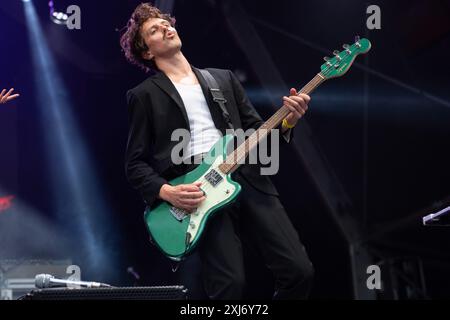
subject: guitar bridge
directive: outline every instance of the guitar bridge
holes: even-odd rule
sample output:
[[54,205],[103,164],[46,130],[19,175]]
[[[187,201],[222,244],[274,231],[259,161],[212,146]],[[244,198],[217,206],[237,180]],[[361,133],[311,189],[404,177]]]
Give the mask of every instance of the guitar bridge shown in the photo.
[[179,221],[181,222],[183,219],[187,217],[189,213],[185,210],[172,206],[170,209],[171,214]]

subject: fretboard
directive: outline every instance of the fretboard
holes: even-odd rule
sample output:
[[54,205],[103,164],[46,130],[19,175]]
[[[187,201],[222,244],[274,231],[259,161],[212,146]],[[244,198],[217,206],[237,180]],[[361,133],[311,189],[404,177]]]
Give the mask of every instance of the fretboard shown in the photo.
[[[286,106],[282,106],[277,112],[262,125],[232,152],[228,155],[223,163],[219,165],[219,170],[226,174],[230,173],[237,169],[244,161],[253,148],[257,146],[261,140],[265,138],[269,134],[271,130],[279,126],[283,119],[291,112]],[[298,92],[300,93],[309,94],[322,83],[326,79],[319,73]]]

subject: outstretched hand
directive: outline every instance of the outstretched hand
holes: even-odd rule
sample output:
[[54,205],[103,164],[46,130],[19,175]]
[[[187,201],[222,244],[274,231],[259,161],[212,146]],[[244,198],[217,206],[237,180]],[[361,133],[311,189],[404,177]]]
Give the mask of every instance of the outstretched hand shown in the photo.
[[3,89],[0,94],[0,104],[3,104],[8,102],[20,96],[18,95],[20,94],[12,94],[14,90],[14,88],[12,88],[7,92],[6,93],[6,89]]

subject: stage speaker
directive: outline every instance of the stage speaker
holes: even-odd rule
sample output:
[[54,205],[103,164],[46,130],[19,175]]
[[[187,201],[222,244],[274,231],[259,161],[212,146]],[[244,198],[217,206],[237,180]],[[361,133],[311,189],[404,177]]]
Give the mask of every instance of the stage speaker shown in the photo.
[[118,287],[96,288],[84,288],[80,289],[60,288],[37,289],[32,291],[19,299],[22,300],[186,300],[188,291],[184,286],[180,286],[161,286],[139,287]]

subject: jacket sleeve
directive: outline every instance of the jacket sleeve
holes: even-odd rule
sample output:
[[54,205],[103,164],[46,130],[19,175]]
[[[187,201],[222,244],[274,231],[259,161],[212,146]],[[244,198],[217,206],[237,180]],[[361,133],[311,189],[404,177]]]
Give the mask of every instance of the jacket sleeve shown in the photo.
[[149,164],[150,154],[151,132],[152,132],[149,119],[148,109],[136,93],[130,90],[127,94],[128,111],[129,131],[126,150],[125,163],[125,168],[127,179],[134,189],[138,190],[147,205],[151,206],[156,199],[162,185],[168,183],[165,179],[158,174]]
[[[243,129],[246,130],[250,128],[258,129],[265,121],[262,119],[254,108],[247,96],[244,89],[239,81],[236,77],[233,72],[229,71],[232,85],[236,100],[240,116]],[[292,140],[293,134],[293,128],[288,130],[282,135],[284,139],[282,140],[288,143]],[[281,125],[276,128],[279,129],[281,134]]]

